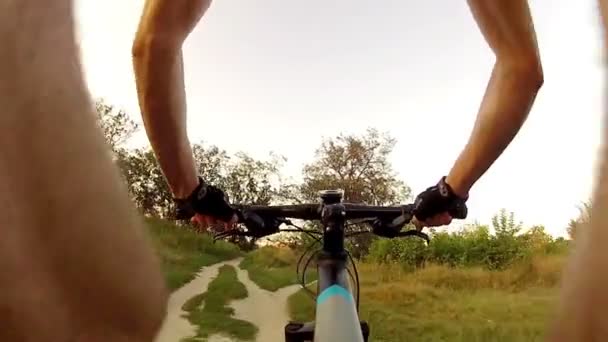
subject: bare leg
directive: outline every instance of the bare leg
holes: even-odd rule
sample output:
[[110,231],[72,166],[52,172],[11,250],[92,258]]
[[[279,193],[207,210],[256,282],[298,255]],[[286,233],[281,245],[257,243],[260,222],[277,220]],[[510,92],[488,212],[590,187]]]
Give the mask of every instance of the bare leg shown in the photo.
[[[578,232],[574,249],[564,273],[560,302],[555,320],[552,325],[548,340],[554,342],[579,342],[604,341],[608,339],[608,326],[605,321],[608,314],[608,254],[606,250],[608,242],[608,118],[606,108],[608,98],[604,97],[604,114],[602,143],[597,172],[598,176],[595,186],[589,223]],[[604,50],[608,52],[608,43],[605,38],[608,28],[608,0],[599,0],[599,8],[602,19],[604,39]]]
[[0,10],[0,99],[2,110],[0,117],[0,247],[0,319],[4,328],[0,330],[0,341],[151,341],[162,322],[167,294],[158,263],[146,241],[141,223],[134,211],[95,122],[92,105],[84,84],[76,49],[72,13],[72,0],[46,0],[43,7],[39,0],[1,1]]
[[175,197],[186,198],[198,184],[197,173],[186,129],[186,104],[183,69],[182,44],[210,5],[211,0],[147,0],[133,47],[133,61],[140,106],[147,134],[163,172]]

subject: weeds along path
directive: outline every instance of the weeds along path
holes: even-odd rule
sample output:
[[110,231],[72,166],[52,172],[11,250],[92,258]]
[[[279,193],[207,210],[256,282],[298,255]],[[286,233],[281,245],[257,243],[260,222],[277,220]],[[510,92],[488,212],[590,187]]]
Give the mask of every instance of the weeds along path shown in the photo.
[[155,342],[178,342],[184,338],[187,338],[196,334],[195,328],[187,319],[182,316],[186,314],[182,309],[183,304],[188,300],[198,294],[205,292],[211,280],[217,276],[219,269],[225,262],[221,262],[210,266],[203,267],[192,281],[172,293],[168,301],[167,314],[164,322]]
[[[244,284],[248,292],[248,297],[244,299],[232,302],[230,305],[235,311],[235,318],[248,321],[257,326],[259,330],[255,341],[264,342],[284,341],[284,326],[289,322],[289,314],[287,308],[287,299],[302,287],[299,285],[293,285],[281,288],[274,292],[268,291],[260,288],[250,279],[246,270],[243,270],[238,267],[240,260],[227,262],[232,265],[237,269],[237,276],[239,281]],[[212,339],[209,342],[217,342]]]
[[[184,303],[193,297],[206,291],[210,282],[217,276],[220,267],[227,265],[233,266],[237,271],[238,280],[245,285],[248,295],[245,299],[233,301],[228,305],[234,309],[234,318],[250,322],[258,328],[257,341],[280,341],[284,339],[284,326],[289,320],[287,309],[287,298],[301,288],[298,284],[279,289],[275,292],[263,290],[250,280],[247,271],[240,269],[238,266],[242,259],[241,258],[223,262],[204,267],[191,282],[172,293],[168,303],[167,315],[155,342],[178,342],[196,335],[196,328],[183,316],[187,313],[181,309]],[[208,338],[208,342],[231,342],[232,340],[224,336],[213,335]]]

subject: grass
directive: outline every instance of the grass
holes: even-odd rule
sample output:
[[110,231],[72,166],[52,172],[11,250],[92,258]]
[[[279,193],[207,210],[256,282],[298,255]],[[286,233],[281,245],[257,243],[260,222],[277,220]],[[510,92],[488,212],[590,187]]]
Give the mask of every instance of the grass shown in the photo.
[[232,300],[242,299],[247,297],[247,291],[244,285],[238,280],[235,268],[229,265],[225,265],[220,268],[217,277],[210,283],[206,292],[198,295],[188,300],[181,308],[187,312],[186,317],[191,323],[197,327],[197,332],[196,336],[182,341],[203,341],[209,336],[213,334],[222,333],[236,339],[246,341],[253,340],[257,333],[257,328],[249,322],[233,318],[234,310],[227,305]]
[[[449,341],[542,341],[555,301],[563,263],[563,256],[541,256],[501,271],[490,271],[480,268],[451,268],[434,264],[413,272],[397,264],[358,263],[361,280],[361,298],[360,317],[371,324],[371,341],[426,341],[430,342]],[[249,258],[254,266],[259,282],[275,288],[281,283],[275,273],[294,266],[288,265],[289,251],[282,251],[283,255],[274,257],[270,254],[277,250],[268,249]],[[289,297],[288,304],[291,318],[298,321],[308,321],[314,319],[314,300],[302,290]],[[265,260],[272,261],[279,258],[285,262],[266,269],[260,264]],[[260,279],[269,274],[271,279]],[[315,291],[315,285],[309,289]]]
[[[401,298],[390,302],[373,298],[362,297],[360,317],[371,324],[371,338],[375,341],[528,341],[541,341],[555,293],[546,289],[529,289],[523,292],[513,293],[504,293],[494,290],[483,290],[474,292],[463,292],[444,290],[431,290],[422,288],[414,290],[404,290],[393,286],[393,296]],[[301,291],[290,298],[289,305],[293,320],[307,321],[313,318],[314,306],[309,297]],[[362,293],[364,297],[370,291],[377,291],[373,288]]]
[[[299,283],[300,282],[296,273],[296,266],[299,256],[289,249],[269,246],[265,246],[247,254],[238,267],[248,271],[250,279],[261,288],[270,291],[275,291],[283,287]],[[317,274],[312,262],[306,273],[306,281],[309,282],[316,280]]]
[[161,260],[163,273],[164,273],[168,286],[171,290],[175,290],[192,280],[201,267],[209,265],[225,260],[236,258],[242,254],[237,247],[231,244],[221,241],[213,243],[213,239],[209,236],[196,233],[186,228],[177,226],[169,222],[158,219],[147,218],[145,221],[148,227],[152,242]]
[[[528,341],[542,341],[543,335],[555,294],[553,290],[533,288],[517,293],[506,293],[489,289],[464,292],[445,289],[415,288],[403,289],[393,283],[383,289],[371,288],[363,292],[360,316],[371,324],[371,339],[375,341]],[[300,292],[290,298],[289,304],[293,317],[305,321],[312,319],[313,313],[312,301],[304,294]],[[392,301],[370,297],[370,291],[376,294],[380,291],[391,292]]]

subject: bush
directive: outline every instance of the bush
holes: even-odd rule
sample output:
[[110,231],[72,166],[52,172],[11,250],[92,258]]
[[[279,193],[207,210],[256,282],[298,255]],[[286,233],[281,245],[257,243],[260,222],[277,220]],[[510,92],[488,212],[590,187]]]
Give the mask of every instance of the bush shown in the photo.
[[502,210],[492,219],[495,234],[491,234],[488,226],[478,224],[466,226],[459,230],[451,232],[431,232],[432,239],[431,244],[427,246],[421,239],[377,239],[372,243],[367,260],[376,263],[382,263],[397,262],[409,268],[419,268],[429,263],[453,267],[458,266],[472,267],[477,266],[492,270],[500,270],[519,262],[528,260],[536,255],[545,254],[564,254],[568,251],[569,242],[563,238],[553,239],[542,226],[534,226],[524,232],[520,223],[516,223],[512,214]]

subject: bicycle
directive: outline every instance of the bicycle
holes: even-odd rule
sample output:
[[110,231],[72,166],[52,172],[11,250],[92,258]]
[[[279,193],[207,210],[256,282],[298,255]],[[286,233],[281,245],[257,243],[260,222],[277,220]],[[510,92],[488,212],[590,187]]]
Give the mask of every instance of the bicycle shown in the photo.
[[[286,342],[368,342],[370,328],[368,323],[359,319],[359,279],[355,264],[350,254],[344,247],[344,239],[350,235],[345,234],[346,221],[360,219],[372,227],[371,231],[358,232],[354,234],[372,233],[385,238],[408,237],[419,237],[430,243],[429,235],[414,229],[404,231],[400,231],[412,219],[413,205],[393,206],[374,206],[346,203],[342,201],[343,193],[339,190],[326,190],[320,192],[320,203],[308,204],[266,206],[256,205],[234,205],[238,218],[238,222],[245,226],[246,231],[239,228],[216,234],[215,240],[235,235],[259,238],[279,232],[306,232],[322,245],[322,249],[310,256],[303,269],[301,284],[306,291],[305,276],[306,270],[312,258],[316,256],[318,276],[315,320],[310,322],[289,322],[284,328]],[[323,227],[322,232],[304,229],[292,223],[288,218],[309,221],[320,221]],[[315,243],[306,249],[298,262],[297,269],[298,274],[304,257]],[[356,288],[356,301],[354,297],[347,276],[354,280]],[[353,264],[354,278],[347,266],[349,261]],[[283,223],[296,229],[279,229]],[[323,236],[320,240],[315,234]]]

